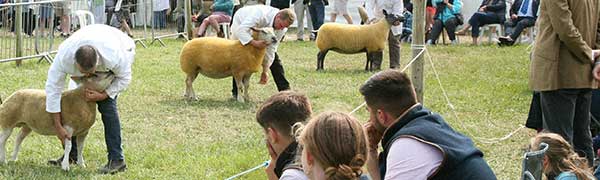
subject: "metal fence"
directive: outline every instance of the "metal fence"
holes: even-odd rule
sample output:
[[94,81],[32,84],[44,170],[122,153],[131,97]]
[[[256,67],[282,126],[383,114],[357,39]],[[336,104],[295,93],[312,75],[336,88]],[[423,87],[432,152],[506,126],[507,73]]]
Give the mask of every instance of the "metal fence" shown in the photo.
[[[52,61],[52,54],[56,52],[59,44],[73,32],[81,27],[91,23],[101,24],[107,24],[117,27],[132,36],[135,42],[147,48],[147,43],[153,44],[157,41],[162,47],[167,45],[160,39],[167,38],[180,38],[187,39],[185,20],[189,18],[186,14],[184,9],[183,0],[45,0],[41,1],[35,0],[0,0],[0,63],[16,61],[19,66],[22,60],[39,58],[41,60]],[[203,6],[192,2],[192,13],[196,14]]]

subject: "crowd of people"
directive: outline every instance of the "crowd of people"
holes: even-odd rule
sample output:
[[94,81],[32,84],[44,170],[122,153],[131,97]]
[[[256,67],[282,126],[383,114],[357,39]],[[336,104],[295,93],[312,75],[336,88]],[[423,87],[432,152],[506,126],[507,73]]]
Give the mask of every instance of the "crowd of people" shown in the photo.
[[[263,61],[260,83],[265,84],[268,80],[270,71],[279,92],[264,101],[256,113],[256,120],[263,129],[267,151],[271,158],[271,164],[265,169],[268,179],[496,179],[496,176],[484,158],[484,154],[469,137],[457,131],[439,115],[418,102],[414,88],[408,75],[397,70],[400,63],[400,38],[403,33],[403,24],[395,24],[389,31],[390,69],[376,73],[357,89],[365,100],[370,119],[363,124],[350,114],[339,112],[324,112],[314,116],[309,98],[300,92],[291,90],[277,49],[290,25],[306,16],[312,26],[310,40],[318,35],[318,30],[324,21],[324,6],[330,2],[326,0],[272,0],[268,6],[261,0],[234,1],[228,0],[215,0],[210,14],[203,17],[201,11],[194,12],[194,18],[199,24],[197,34],[204,37],[206,28],[211,27],[220,32],[219,23],[231,22],[231,39],[240,41],[242,45],[268,49]],[[530,115],[535,122],[528,122],[528,126],[541,131],[530,142],[531,150],[539,150],[541,142],[550,145],[543,159],[543,173],[550,179],[595,179],[592,173],[594,157],[590,128],[592,92],[600,78],[600,48],[596,44],[600,21],[600,2],[593,0],[515,0],[510,9],[506,26],[516,28],[500,38],[502,45],[512,45],[524,28],[531,27],[539,17],[539,37],[533,49],[530,79],[531,88],[536,92]],[[70,139],[77,142],[62,126],[60,100],[66,76],[92,76],[97,72],[113,72],[116,78],[106,91],[86,90],[85,97],[88,101],[97,102],[104,126],[108,163],[99,171],[103,173],[117,173],[127,168],[122,147],[120,123],[116,100],[120,92],[128,86],[131,80],[131,69],[136,49],[127,22],[128,4],[133,2],[117,1],[114,7],[107,7],[115,21],[125,33],[106,25],[89,25],[72,34],[64,32],[69,38],[61,44],[55,59],[48,72],[46,110],[52,115],[58,136],[62,140]],[[429,0],[427,12],[428,43],[435,44],[444,27],[453,43],[457,43],[455,34],[464,34],[470,26],[474,44],[478,44],[479,28],[486,24],[505,23],[506,2],[502,0],[484,0],[477,11],[466,23],[460,14],[463,4],[462,0]],[[396,14],[410,13],[410,1],[392,0],[370,0],[365,4],[371,23],[380,19],[382,10]],[[268,28],[275,29],[276,42],[251,39],[251,28]],[[156,18],[172,13],[170,7],[176,7],[175,12],[180,14],[181,6],[170,6],[159,2],[153,12]],[[347,16],[345,1],[334,2],[336,15]],[[60,157],[48,163],[57,165],[65,158],[75,161],[78,146],[73,144],[71,157]],[[157,18],[153,26],[164,27],[165,19]],[[234,81],[232,95],[237,97],[237,87]],[[454,32],[459,24],[465,24],[462,30]],[[299,31],[298,40],[304,39],[303,31]],[[289,8],[291,3],[300,5],[293,10]],[[196,2],[196,6],[202,7],[202,2]],[[352,23],[351,18],[346,18],[348,23]],[[61,30],[69,29],[61,26]]]

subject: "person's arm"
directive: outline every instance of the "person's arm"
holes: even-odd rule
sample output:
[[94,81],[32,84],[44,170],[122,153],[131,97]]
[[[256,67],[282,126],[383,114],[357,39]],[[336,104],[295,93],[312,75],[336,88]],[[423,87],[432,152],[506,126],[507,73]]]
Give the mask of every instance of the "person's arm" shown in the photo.
[[412,138],[399,138],[393,142],[389,150],[386,163],[386,174],[384,179],[428,179],[428,177],[435,173],[443,160],[443,154],[441,150],[434,146]]
[[505,0],[498,0],[497,2],[492,4],[493,5],[486,6],[486,11],[505,11],[506,7],[506,3]]
[[111,69],[115,76],[115,78],[105,91],[105,92],[111,99],[115,99],[118,93],[126,89],[130,83],[132,78],[132,72],[131,68],[133,61],[133,57],[135,53],[136,52],[126,52],[125,55],[124,59],[119,60],[119,62],[116,66]]
[[[395,0],[395,2],[392,7],[392,12],[391,12],[392,14],[401,15],[403,14],[404,6],[403,1],[401,0]],[[389,11],[388,13],[390,13]]]
[[571,53],[578,58],[574,58],[582,63],[593,63],[592,52],[591,47],[587,45],[578,29],[575,26],[572,17],[572,13],[569,7],[569,2],[566,0],[545,0],[540,3],[544,3],[544,7],[548,7],[548,13],[551,25],[558,37]]
[[61,112],[61,99],[62,91],[65,85],[65,81],[66,75],[63,68],[60,64],[61,60],[60,59],[64,57],[64,52],[60,52],[57,55],[48,72],[47,79],[45,87],[46,97],[46,111],[51,114],[53,121],[54,126],[57,133],[58,138],[62,141],[65,139],[70,139],[66,131],[62,125]]
[[259,22],[259,18],[257,14],[244,14],[236,13],[235,17],[236,16],[244,16],[243,20],[240,23],[238,27],[233,33],[235,33],[235,35],[243,45],[247,45],[248,44],[253,40],[252,36],[252,32],[251,28],[252,28]]
[[372,180],[381,180],[380,169],[378,160],[378,146],[383,136],[383,132],[378,131],[372,124],[371,122],[367,122],[363,127],[367,137],[367,145],[368,143],[367,150],[368,148],[367,157],[367,170]]
[[520,7],[519,7],[522,2],[520,3],[518,3],[516,2],[520,0],[515,0],[515,1],[511,6],[509,11],[511,16],[513,15],[517,15],[518,13],[518,11]]
[[458,14],[461,13],[462,8],[463,4],[461,0],[455,0],[453,6],[453,12],[454,14]]

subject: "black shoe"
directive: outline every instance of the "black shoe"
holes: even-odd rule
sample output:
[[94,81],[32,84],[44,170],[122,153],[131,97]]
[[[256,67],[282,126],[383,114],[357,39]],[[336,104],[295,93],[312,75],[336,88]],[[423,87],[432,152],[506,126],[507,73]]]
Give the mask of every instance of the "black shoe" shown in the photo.
[[[61,166],[61,164],[63,160],[64,156],[61,156],[60,158],[53,160],[48,160],[48,164],[54,166]],[[69,160],[69,164],[76,164],[76,160],[77,161],[75,157],[70,157]]]
[[113,174],[118,172],[122,172],[126,170],[127,168],[127,167],[124,160],[109,160],[109,162],[103,167],[99,169],[100,173],[105,174]]
[[498,40],[500,41],[499,44],[501,46],[505,45],[506,46],[510,46],[514,44],[514,40],[513,40],[508,37],[499,37]]

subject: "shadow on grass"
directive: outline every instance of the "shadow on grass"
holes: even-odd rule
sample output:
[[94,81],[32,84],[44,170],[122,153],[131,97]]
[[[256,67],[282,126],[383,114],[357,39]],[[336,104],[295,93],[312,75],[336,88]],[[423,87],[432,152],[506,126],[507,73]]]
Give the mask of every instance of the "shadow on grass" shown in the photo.
[[70,171],[63,171],[60,167],[56,166],[47,165],[44,160],[39,160],[39,162],[23,162],[19,161],[15,162],[10,162],[7,164],[0,166],[0,174],[6,177],[15,177],[18,179],[29,179],[26,177],[33,175],[38,175],[45,174],[45,176],[51,179],[60,178],[69,178],[67,179],[86,177],[90,177],[98,174],[97,169],[89,168],[90,167],[83,168],[77,165],[70,165]]
[[235,101],[233,98],[224,98],[226,99],[220,98],[216,99],[214,98],[198,97],[199,99],[195,101],[190,101],[186,100],[182,95],[181,97],[164,99],[157,102],[163,105],[177,107],[187,106],[191,106],[203,109],[212,109],[229,108],[241,110],[247,110],[253,107],[257,101],[253,99],[249,102],[247,101],[243,103]]

